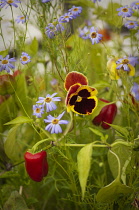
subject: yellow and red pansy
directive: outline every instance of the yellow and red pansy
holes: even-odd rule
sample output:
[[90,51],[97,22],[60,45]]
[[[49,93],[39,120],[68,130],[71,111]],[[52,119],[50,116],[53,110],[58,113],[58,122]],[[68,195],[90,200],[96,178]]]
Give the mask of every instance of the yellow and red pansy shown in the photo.
[[[67,76],[65,80],[65,85],[66,90],[68,90],[65,102],[67,107],[67,112],[72,111],[78,114],[83,115],[88,115],[92,114],[92,113],[97,106],[98,102],[98,100],[96,96],[97,94],[97,90],[94,88],[87,85],[88,83],[87,79],[83,74],[76,72],[70,72]],[[69,78],[69,82],[68,80]]]

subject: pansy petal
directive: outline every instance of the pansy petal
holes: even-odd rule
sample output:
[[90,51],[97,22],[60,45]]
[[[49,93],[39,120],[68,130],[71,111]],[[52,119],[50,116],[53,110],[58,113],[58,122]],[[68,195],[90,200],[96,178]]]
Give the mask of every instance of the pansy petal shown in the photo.
[[65,104],[68,105],[69,100],[72,94],[75,94],[77,90],[81,85],[78,83],[76,84],[75,84],[70,87],[66,97]]
[[67,91],[68,91],[71,86],[77,83],[81,84],[82,85],[87,85],[88,83],[88,81],[86,77],[81,73],[75,71],[71,71],[73,72],[68,73],[65,79],[65,81],[64,86]]

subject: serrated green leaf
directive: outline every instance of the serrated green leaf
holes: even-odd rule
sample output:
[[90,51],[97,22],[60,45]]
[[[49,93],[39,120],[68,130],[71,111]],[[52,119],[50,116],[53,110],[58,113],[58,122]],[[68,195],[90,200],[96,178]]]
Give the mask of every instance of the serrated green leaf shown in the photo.
[[3,210],[29,210],[23,198],[17,191],[13,191],[8,199],[4,205]]
[[33,121],[33,120],[25,116],[20,116],[16,118],[4,124],[4,125],[17,124],[29,123]]
[[92,144],[93,143],[89,144],[83,147],[78,153],[77,158],[78,170],[79,176],[79,180],[82,192],[82,199],[84,199],[84,197],[87,181],[91,165],[92,151]]
[[21,156],[20,158],[21,153],[21,149],[19,144],[18,143],[16,138],[17,130],[19,126],[19,124],[15,126],[9,130],[7,137],[4,143],[4,149],[6,154],[12,161],[16,162],[21,160]]
[[111,202],[116,200],[120,194],[124,194],[125,195],[133,192],[133,189],[129,187],[126,185],[122,184],[119,180],[115,179],[113,182],[106,186],[100,189],[96,196],[97,203],[98,202]]

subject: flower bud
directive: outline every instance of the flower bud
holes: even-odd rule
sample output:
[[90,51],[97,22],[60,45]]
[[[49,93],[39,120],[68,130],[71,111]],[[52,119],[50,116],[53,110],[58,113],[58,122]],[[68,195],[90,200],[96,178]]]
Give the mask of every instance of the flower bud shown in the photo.
[[27,172],[31,179],[37,182],[43,181],[42,180],[44,176],[45,177],[47,175],[48,171],[48,167],[47,158],[46,160],[47,156],[47,155],[46,151],[43,151],[33,154],[29,152],[26,152],[24,156],[25,162],[25,167]]
[[[94,118],[92,122],[97,126],[102,125],[100,126],[104,129],[109,129],[110,127],[111,126],[105,123],[113,124],[111,123],[113,122],[117,112],[117,108],[116,104],[109,104],[111,105],[107,105],[103,107],[98,115]],[[102,99],[98,99],[100,100],[107,103],[111,103],[109,101]]]

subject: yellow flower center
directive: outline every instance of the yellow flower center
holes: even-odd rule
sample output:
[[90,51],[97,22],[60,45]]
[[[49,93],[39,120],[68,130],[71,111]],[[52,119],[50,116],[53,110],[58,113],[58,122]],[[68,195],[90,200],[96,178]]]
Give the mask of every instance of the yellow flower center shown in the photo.
[[36,113],[40,113],[40,108],[36,108]]
[[10,3],[8,4],[15,2],[12,0],[8,0],[7,3]]
[[139,5],[139,2],[136,2],[138,3],[134,3],[137,5]]
[[78,11],[78,8],[74,8],[73,11]]
[[50,102],[53,100],[49,97],[46,97],[45,100],[45,102],[49,103]]
[[27,61],[29,59],[25,56],[23,56],[22,59],[22,61]]
[[23,16],[21,17],[19,18],[21,19],[25,19],[25,17]]
[[69,16],[65,16],[64,18],[69,18]]
[[8,62],[8,60],[2,60],[2,64],[7,64]]
[[52,122],[52,124],[58,124],[59,120],[57,119],[53,119]]
[[98,33],[95,32],[91,33],[91,37],[94,38],[98,37],[97,36],[97,34]]
[[127,59],[123,59],[122,62],[122,64],[128,64],[129,62],[129,60]]
[[76,102],[78,102],[82,101],[82,97],[78,96]]
[[131,21],[130,25],[134,25],[133,21],[132,23]]
[[127,8],[123,8],[122,11],[124,12],[128,12],[128,9]]

